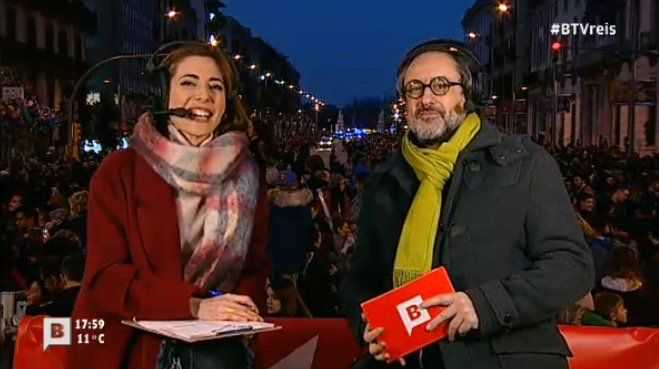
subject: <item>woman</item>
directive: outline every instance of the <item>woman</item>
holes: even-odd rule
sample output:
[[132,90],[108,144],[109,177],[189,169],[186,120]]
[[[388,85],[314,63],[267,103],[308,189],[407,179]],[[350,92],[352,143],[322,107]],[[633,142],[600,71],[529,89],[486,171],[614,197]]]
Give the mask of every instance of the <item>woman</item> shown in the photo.
[[[257,168],[248,150],[249,141],[245,133],[249,122],[237,94],[236,77],[230,61],[215,49],[202,44],[188,44],[172,52],[163,60],[169,79],[168,108],[187,108],[189,116],[155,120],[149,112],[141,116],[134,130],[129,149],[114,153],[106,158],[91,182],[88,205],[88,253],[84,279],[73,318],[104,319],[105,344],[73,345],[73,368],[155,368],[162,341],[160,337],[139,332],[120,323],[121,319],[154,320],[194,319],[208,320],[261,321],[259,313],[265,306],[265,280],[270,271],[265,245],[268,222],[267,199],[259,187]],[[217,368],[246,366],[246,349],[240,340],[213,341],[214,353],[221,352],[227,361],[213,363]],[[212,290],[219,290],[222,295],[210,299]]]
[[656,313],[651,309],[649,297],[649,291],[643,279],[640,263],[637,252],[632,248],[625,246],[618,246],[613,249],[612,255],[610,260],[609,271],[600,281],[601,287],[606,291],[615,293],[619,295],[623,298],[625,307],[628,309],[628,322],[630,326],[640,326],[649,325]]

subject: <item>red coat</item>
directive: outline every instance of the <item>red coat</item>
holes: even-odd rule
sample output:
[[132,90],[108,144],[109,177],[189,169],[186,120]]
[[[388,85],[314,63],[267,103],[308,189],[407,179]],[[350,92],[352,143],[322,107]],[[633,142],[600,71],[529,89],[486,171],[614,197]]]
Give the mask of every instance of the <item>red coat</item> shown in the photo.
[[[72,318],[105,319],[105,329],[88,333],[104,333],[105,343],[73,344],[70,360],[72,368],[88,369],[155,368],[161,338],[140,332],[121,324],[121,320],[137,318],[151,320],[192,319],[189,302],[191,297],[203,295],[203,291],[183,281],[180,240],[174,189],[163,180],[138,153],[130,149],[109,155],[93,177],[89,196],[88,231],[88,252],[83,283]],[[266,299],[265,280],[270,270],[270,263],[266,248],[268,225],[268,209],[266,196],[262,191],[257,205],[253,237],[239,284],[233,293],[249,295],[264,313]],[[73,325],[74,343],[77,333],[74,321]]]

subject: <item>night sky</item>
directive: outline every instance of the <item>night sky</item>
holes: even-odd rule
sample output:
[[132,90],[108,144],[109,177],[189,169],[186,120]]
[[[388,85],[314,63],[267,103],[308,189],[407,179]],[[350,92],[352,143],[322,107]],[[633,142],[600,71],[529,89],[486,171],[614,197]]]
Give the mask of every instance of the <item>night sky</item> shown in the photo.
[[460,22],[466,9],[473,4],[474,0],[411,0],[407,1],[377,0],[282,0],[274,1],[226,0],[225,14],[232,16],[252,30],[253,35],[262,38],[287,57],[302,75],[302,88],[310,91],[331,104],[342,105],[351,103],[354,98],[392,96],[394,92],[395,71],[399,62],[407,50],[416,44],[427,39],[440,37],[465,40]]

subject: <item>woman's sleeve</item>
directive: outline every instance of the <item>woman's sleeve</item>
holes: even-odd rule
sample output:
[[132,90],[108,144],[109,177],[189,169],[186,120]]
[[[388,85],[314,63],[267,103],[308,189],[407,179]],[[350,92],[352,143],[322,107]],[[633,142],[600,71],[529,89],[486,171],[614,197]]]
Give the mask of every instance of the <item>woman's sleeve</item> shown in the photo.
[[124,319],[132,318],[157,320],[180,319],[191,319],[190,298],[199,290],[192,285],[179,280],[163,279],[145,268],[139,268],[132,263],[129,243],[126,231],[128,200],[120,174],[122,166],[127,162],[118,155],[108,157],[91,181],[89,198],[88,229],[88,251],[81,295],[92,303],[96,311],[114,315]]
[[269,236],[269,209],[266,192],[261,190],[256,209],[251,244],[245,262],[240,281],[234,293],[250,296],[261,312],[265,312],[267,294],[266,296],[265,282],[271,271],[271,261],[267,252],[267,244]]

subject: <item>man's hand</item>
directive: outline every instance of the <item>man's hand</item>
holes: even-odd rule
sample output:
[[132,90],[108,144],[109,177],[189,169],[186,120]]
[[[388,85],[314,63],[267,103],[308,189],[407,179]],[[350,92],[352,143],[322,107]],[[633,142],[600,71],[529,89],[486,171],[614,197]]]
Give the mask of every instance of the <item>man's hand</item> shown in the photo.
[[[364,341],[368,344],[369,352],[376,360],[381,361],[385,361],[389,359],[389,354],[386,353],[386,343],[378,341],[378,338],[383,334],[383,328],[377,328],[373,329],[367,324],[363,334]],[[404,358],[399,358],[399,363],[403,366],[407,365]],[[362,319],[365,320],[365,317],[362,313]]]
[[430,331],[435,329],[439,325],[445,321],[450,321],[448,329],[448,337],[451,342],[455,340],[456,333],[462,336],[466,335],[469,331],[478,329],[479,325],[479,320],[471,300],[468,295],[462,292],[444,294],[433,297],[424,301],[421,305],[422,308],[428,308],[434,306],[446,306],[446,308],[425,327]]

